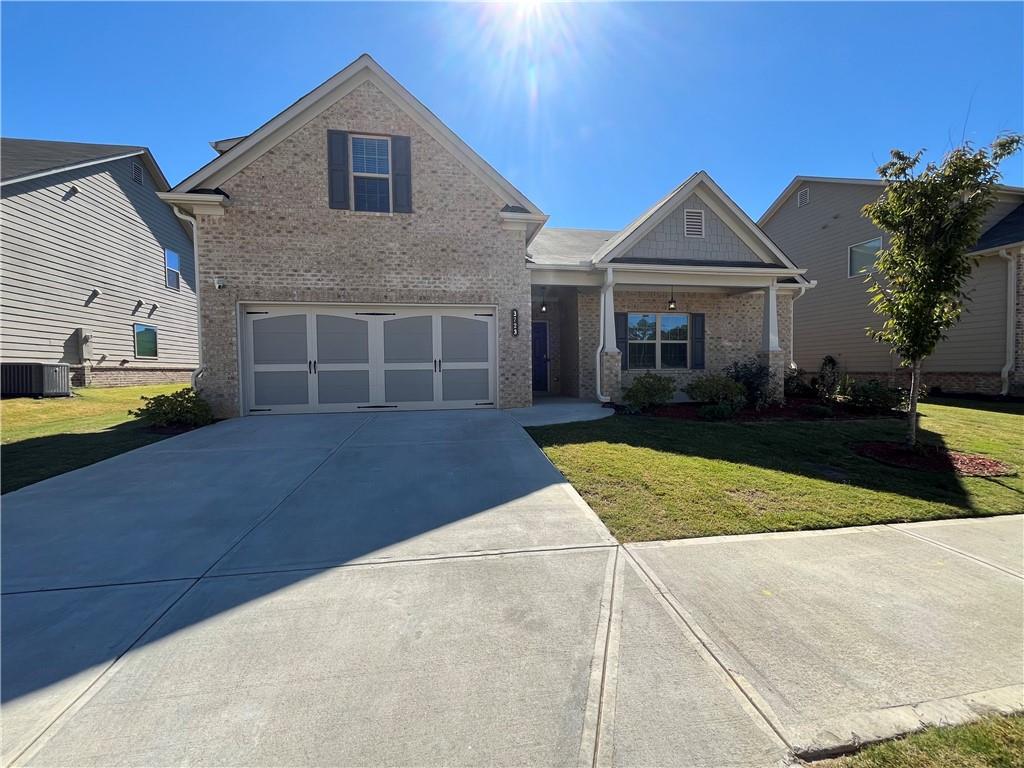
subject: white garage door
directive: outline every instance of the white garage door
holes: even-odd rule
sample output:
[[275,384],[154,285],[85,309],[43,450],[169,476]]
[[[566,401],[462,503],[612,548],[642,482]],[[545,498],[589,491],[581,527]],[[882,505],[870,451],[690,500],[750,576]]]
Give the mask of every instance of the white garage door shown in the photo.
[[358,307],[291,305],[255,306],[243,306],[243,366],[245,409],[248,414],[494,407],[496,398],[495,329],[493,308],[474,307]]

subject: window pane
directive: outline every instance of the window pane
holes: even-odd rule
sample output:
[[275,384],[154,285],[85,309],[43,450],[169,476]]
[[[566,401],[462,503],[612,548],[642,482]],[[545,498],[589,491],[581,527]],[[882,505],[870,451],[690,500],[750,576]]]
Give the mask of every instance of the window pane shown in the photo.
[[670,342],[661,344],[661,368],[685,368],[687,364],[687,343]]
[[180,258],[178,254],[171,250],[165,250],[165,268],[173,270],[180,271]]
[[877,251],[881,250],[882,244],[881,238],[875,238],[875,239],[855,245],[850,247],[850,257],[849,272],[850,276],[866,273],[872,269],[874,265]]
[[390,212],[390,200],[389,183],[388,179],[361,177],[354,177],[355,195],[355,211]]
[[134,324],[135,342],[136,357],[157,357],[157,330],[155,327],[141,324]]
[[684,315],[661,315],[661,339],[664,341],[688,341],[688,316]]
[[627,338],[631,341],[654,341],[656,330],[656,314],[631,314],[628,315],[628,329]]
[[629,350],[628,368],[632,369],[655,368],[656,361],[655,352],[655,343],[642,343],[630,342],[628,346]]
[[353,137],[352,142],[352,168],[354,173],[364,173],[389,174],[388,141],[385,139],[376,139]]
[[180,283],[180,276],[178,272],[171,269],[166,269],[166,286],[173,289],[179,289]]

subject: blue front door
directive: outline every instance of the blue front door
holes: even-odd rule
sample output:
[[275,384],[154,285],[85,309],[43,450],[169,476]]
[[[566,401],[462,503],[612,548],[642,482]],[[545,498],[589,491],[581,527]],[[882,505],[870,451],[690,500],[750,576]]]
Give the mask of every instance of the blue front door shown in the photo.
[[548,326],[546,322],[533,322],[532,327],[532,390],[543,392],[548,391]]

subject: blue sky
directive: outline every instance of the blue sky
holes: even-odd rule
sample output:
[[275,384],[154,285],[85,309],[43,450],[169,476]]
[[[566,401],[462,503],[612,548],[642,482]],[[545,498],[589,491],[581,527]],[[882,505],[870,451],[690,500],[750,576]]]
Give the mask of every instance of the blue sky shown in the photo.
[[[758,217],[794,174],[871,177],[891,147],[926,148],[936,157],[964,137],[985,144],[999,132],[1024,130],[1024,5],[1019,3],[643,4],[481,6],[429,4],[50,4],[2,3],[2,133],[7,136],[148,145],[173,184],[213,157],[208,141],[250,132],[365,51],[369,53],[486,159],[550,215],[552,225],[618,229],[698,168],[707,170],[750,215]],[[1005,183],[1024,185],[1024,160],[1018,156],[1004,165]]]

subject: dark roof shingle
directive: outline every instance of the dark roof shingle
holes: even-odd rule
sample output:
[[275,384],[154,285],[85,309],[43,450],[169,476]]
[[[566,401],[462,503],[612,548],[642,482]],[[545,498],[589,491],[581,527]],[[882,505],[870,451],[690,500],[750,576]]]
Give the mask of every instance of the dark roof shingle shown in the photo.
[[986,250],[1024,241],[1024,202],[1013,210],[981,236],[972,250],[979,251]]
[[132,153],[145,152],[146,148],[138,146],[82,143],[10,138],[0,138],[0,180],[20,178],[25,176],[53,171],[70,166]]

